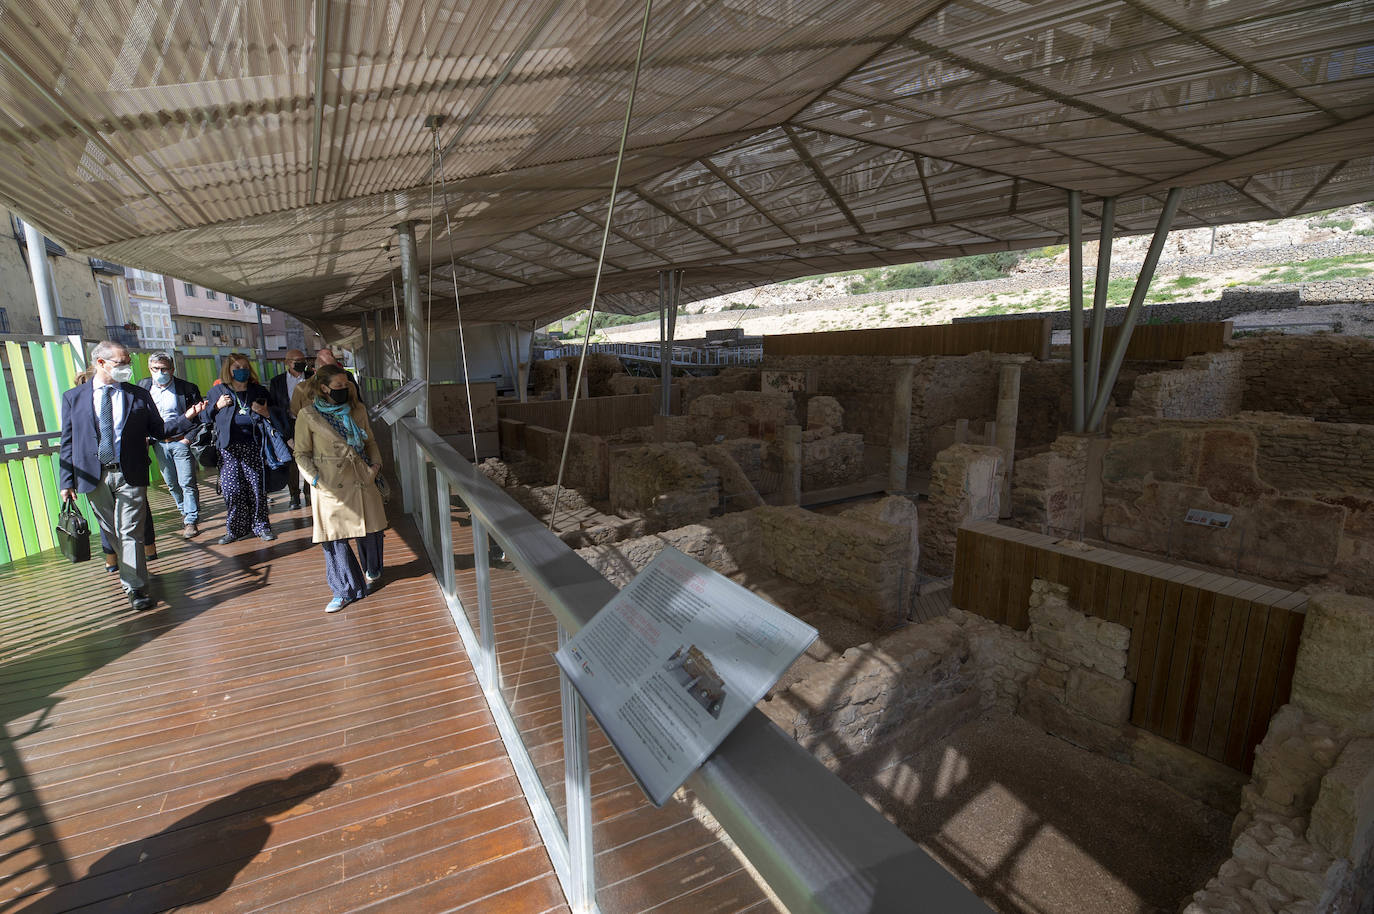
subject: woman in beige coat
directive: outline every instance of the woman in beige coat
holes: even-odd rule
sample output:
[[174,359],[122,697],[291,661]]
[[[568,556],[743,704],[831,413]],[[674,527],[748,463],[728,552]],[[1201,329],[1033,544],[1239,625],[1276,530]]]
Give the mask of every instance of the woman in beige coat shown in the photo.
[[[294,453],[302,478],[312,486],[313,541],[323,545],[326,562],[326,576],[334,596],[325,609],[330,614],[365,596],[380,580],[383,564],[383,531],[387,526],[383,500],[376,482],[381,466],[381,453],[366,414],[346,371],[335,364],[320,368],[309,382],[311,398],[296,416]],[[356,540],[358,555],[350,548],[349,540]]]

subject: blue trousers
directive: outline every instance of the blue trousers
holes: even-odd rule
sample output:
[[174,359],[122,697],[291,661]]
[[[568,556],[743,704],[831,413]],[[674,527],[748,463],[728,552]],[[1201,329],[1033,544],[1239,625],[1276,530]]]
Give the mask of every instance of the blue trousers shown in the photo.
[[380,575],[383,567],[383,531],[378,531],[352,540],[358,546],[356,557],[348,539],[333,540],[321,543],[325,556],[327,580],[334,596],[348,602],[362,599],[367,593],[367,586],[363,572],[374,577]]
[[195,461],[187,444],[183,441],[168,442],[153,442],[152,448],[165,481],[186,524],[197,523],[199,518],[199,497]]

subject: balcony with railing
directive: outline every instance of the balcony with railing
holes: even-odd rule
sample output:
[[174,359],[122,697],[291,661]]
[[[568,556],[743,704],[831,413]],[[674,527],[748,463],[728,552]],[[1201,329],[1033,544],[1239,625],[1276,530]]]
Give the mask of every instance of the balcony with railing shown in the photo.
[[82,320],[73,318],[57,317],[57,329],[59,335],[68,336],[83,336],[83,331]]
[[106,338],[111,341],[116,342],[131,348],[135,348],[141,345],[137,332],[124,326],[120,326],[106,325],[105,329],[106,333]]

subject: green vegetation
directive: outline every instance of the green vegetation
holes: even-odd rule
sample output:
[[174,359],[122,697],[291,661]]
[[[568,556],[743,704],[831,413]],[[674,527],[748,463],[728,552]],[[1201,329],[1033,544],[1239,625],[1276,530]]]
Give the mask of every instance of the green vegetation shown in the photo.
[[1020,258],[1019,254],[1011,252],[996,252],[922,264],[908,264],[887,268],[874,268],[857,272],[849,282],[849,294],[863,294],[881,291],[919,288],[998,278],[1007,275]]
[[[602,312],[598,312],[593,323],[593,333],[604,328],[642,322],[651,317],[647,315],[625,315]],[[587,328],[587,312],[584,310],[568,317],[564,322],[564,332],[579,340],[583,338]]]
[[1050,245],[1037,249],[1032,249],[1022,252],[1023,259],[1052,259],[1067,251],[1068,245]]
[[1317,227],[1338,229],[1348,231],[1353,228],[1354,220],[1349,218],[1339,218],[1337,219],[1324,219],[1315,223]]
[[1207,280],[1203,277],[1181,275],[1172,280],[1172,285],[1177,288],[1186,289],[1203,283]]
[[720,310],[725,311],[737,311],[744,310],[759,309],[761,306],[753,302],[741,302],[731,301],[725,307]]

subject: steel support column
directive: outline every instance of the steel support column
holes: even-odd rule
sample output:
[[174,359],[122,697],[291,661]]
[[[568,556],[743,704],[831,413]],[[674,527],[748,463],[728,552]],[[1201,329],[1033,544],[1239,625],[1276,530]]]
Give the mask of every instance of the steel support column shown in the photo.
[[263,306],[259,303],[256,307],[258,328],[259,332],[259,342],[260,360],[262,376],[265,380],[270,375],[267,357],[267,350],[265,338],[265,328],[262,311]]
[[1087,430],[1097,430],[1105,415],[1110,397],[1126,353],[1132,332],[1152,280],[1173,220],[1181,199],[1182,189],[1176,187],[1170,189],[1135,285],[1134,290],[1107,365],[1102,374],[1101,384],[1088,419]]
[[1068,193],[1069,252],[1071,381],[1072,395],[1072,427],[1075,432],[1084,431],[1085,415],[1083,317],[1082,250],[1081,225],[1081,193],[1071,189]]
[[[415,222],[404,222],[397,226],[402,277],[408,359],[407,378],[427,380],[426,373],[421,302],[419,286],[416,240],[414,230]],[[416,416],[422,423],[429,424],[428,401],[428,390],[424,391],[417,404]]]
[[363,312],[360,316],[361,346],[355,354],[355,364],[359,375],[368,376],[373,375],[370,351],[370,345],[367,313]]
[[665,416],[671,415],[672,350],[675,334],[677,306],[682,270],[670,270],[659,274],[660,306],[660,364],[661,396],[660,413]]
[[1101,357],[1105,328],[1106,301],[1110,279],[1111,258],[1114,230],[1115,197],[1107,197],[1102,202],[1102,209],[1093,304],[1093,313],[1086,369],[1086,390],[1096,392],[1100,379]]
[[35,293],[40,324],[40,332],[46,336],[58,336],[58,330],[56,305],[53,297],[51,280],[44,236],[33,225],[24,221],[25,237],[30,264],[30,271]]

